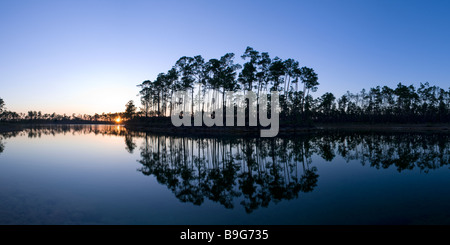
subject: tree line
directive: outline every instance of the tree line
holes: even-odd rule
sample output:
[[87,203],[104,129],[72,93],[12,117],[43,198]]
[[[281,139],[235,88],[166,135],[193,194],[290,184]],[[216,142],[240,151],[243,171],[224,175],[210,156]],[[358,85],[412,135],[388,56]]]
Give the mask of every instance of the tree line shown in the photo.
[[[234,63],[235,53],[227,53],[218,59],[214,58],[207,61],[200,55],[189,57],[184,56],[177,60],[175,64],[168,72],[158,74],[154,81],[146,80],[139,84],[143,116],[169,116],[176,102],[171,100],[175,91],[184,90],[190,92],[192,96],[189,105],[184,105],[192,111],[204,111],[205,103],[204,98],[222,98],[223,105],[225,105],[225,92],[242,90],[247,91],[253,91],[256,95],[257,102],[262,93],[268,94],[272,91],[279,91],[284,100],[291,98],[298,100],[299,112],[304,112],[308,107],[310,92],[315,92],[319,84],[317,75],[313,69],[305,66],[300,67],[299,62],[291,58],[284,60],[278,57],[271,58],[267,52],[261,53],[248,46],[241,58],[246,62],[242,65]],[[219,94],[210,95],[207,91],[214,91]]]
[[[252,91],[257,95],[257,100],[263,92],[269,96],[271,91],[279,91],[281,110],[280,117],[284,122],[301,123],[328,122],[408,122],[412,123],[431,122],[448,122],[450,118],[450,88],[446,90],[437,86],[432,86],[428,82],[420,83],[420,87],[398,83],[397,87],[379,86],[355,93],[348,92],[338,98],[330,91],[315,99],[312,94],[317,91],[319,85],[318,75],[313,69],[306,66],[300,66],[299,62],[294,59],[290,58],[284,60],[278,57],[271,58],[267,52],[259,52],[248,46],[241,58],[246,62],[241,65],[234,62],[235,54],[228,53],[218,59],[213,58],[206,62],[200,54],[194,57],[181,57],[170,70],[165,73],[159,73],[154,81],[146,80],[139,84],[142,108],[138,114],[142,117],[158,116],[162,117],[170,115],[175,104],[180,102],[172,100],[173,91],[184,90],[190,92],[192,98],[185,107],[192,111],[204,111],[205,103],[202,99],[209,98],[208,90],[214,90],[222,94],[222,102],[225,107],[225,91],[235,91],[239,90]],[[196,98],[193,94],[202,96]]]
[[[300,62],[292,58],[284,59],[277,57],[271,58],[267,52],[260,52],[248,46],[241,57],[244,62],[242,65],[235,62],[235,53],[228,53],[219,58],[212,58],[207,61],[200,55],[192,57],[183,56],[176,61],[172,68],[165,73],[159,73],[154,81],[146,80],[138,85],[141,105],[140,111],[131,100],[126,104],[124,112],[89,115],[75,115],[45,114],[35,111],[30,111],[26,113],[18,113],[6,110],[4,101],[0,98],[0,121],[46,121],[61,122],[66,121],[113,122],[119,117],[126,119],[156,117],[168,117],[176,105],[182,104],[189,111],[205,111],[205,104],[213,98],[218,98],[225,108],[226,102],[225,91],[252,91],[256,96],[256,102],[262,94],[266,94],[270,99],[270,92],[279,91],[280,107],[280,123],[286,125],[295,124],[300,125],[316,123],[342,122],[397,123],[437,123],[450,121],[450,88],[447,89],[432,85],[428,82],[420,83],[419,87],[398,83],[396,87],[378,86],[353,93],[349,91],[338,98],[331,92],[327,92],[316,98],[312,94],[317,91],[319,85],[318,76],[314,69],[306,66],[300,66]],[[180,90],[189,91],[191,99],[187,102],[172,101],[174,92]]]
[[446,90],[437,86],[433,86],[426,82],[420,84],[418,88],[411,85],[405,85],[399,82],[395,88],[391,88],[387,86],[371,88],[368,90],[364,89],[357,93],[352,93],[348,91],[338,99],[331,93],[326,93],[313,101],[313,113],[315,121],[326,122],[372,122],[379,123],[384,122],[407,123],[450,122],[450,88]]
[[90,115],[86,114],[76,114],[74,113],[71,115],[52,113],[43,113],[40,111],[29,111],[26,113],[19,113],[12,111],[6,110],[0,111],[0,121],[15,122],[31,122],[35,123],[56,122],[103,122],[101,123],[110,122],[114,122],[117,118],[121,116],[123,117],[124,113],[106,113]]
[[112,123],[117,122],[117,118],[124,119],[129,119],[133,117],[136,113],[136,108],[132,100],[131,100],[125,104],[125,112],[105,113],[100,114],[96,113],[94,115],[84,114],[77,114],[73,113],[72,115],[52,113],[43,113],[40,111],[29,111],[26,113],[19,113],[12,111],[6,109],[4,100],[0,97],[0,121],[13,122],[21,122],[44,123],[63,123],[67,122],[74,123],[97,123]]

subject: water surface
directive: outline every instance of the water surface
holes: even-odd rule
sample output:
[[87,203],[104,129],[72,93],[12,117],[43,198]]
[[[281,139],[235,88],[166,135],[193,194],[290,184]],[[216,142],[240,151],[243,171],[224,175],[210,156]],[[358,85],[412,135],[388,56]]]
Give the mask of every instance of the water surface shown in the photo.
[[285,138],[253,138],[168,136],[129,131],[120,126],[90,125],[45,126],[0,134],[0,224],[242,224],[450,224],[450,143],[448,134],[318,132]]

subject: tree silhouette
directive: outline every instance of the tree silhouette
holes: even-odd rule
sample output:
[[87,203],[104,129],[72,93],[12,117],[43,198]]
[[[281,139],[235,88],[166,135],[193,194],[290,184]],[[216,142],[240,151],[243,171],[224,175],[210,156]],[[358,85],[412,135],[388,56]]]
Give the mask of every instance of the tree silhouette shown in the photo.
[[135,114],[136,110],[136,106],[135,106],[133,101],[131,100],[124,106],[126,107],[124,115],[124,117],[128,119],[132,119]]
[[239,74],[239,76],[238,80],[242,85],[245,90],[249,90],[249,91],[253,90],[253,83],[257,81],[257,66],[261,61],[261,57],[258,51],[257,51],[250,47],[247,47],[244,53],[241,57],[244,60],[248,58],[249,60],[248,62],[244,63],[243,68]]
[[4,101],[1,97],[0,99],[0,113],[2,113],[5,105]]
[[[417,89],[412,85],[404,85],[400,82],[394,89],[387,86],[378,86],[362,90],[356,93],[348,92],[337,99],[333,93],[327,91],[321,96],[314,98],[312,93],[317,91],[319,84],[318,75],[313,68],[304,66],[300,67],[300,63],[293,58],[283,59],[276,57],[271,59],[267,52],[260,52],[251,47],[247,47],[241,57],[245,61],[242,66],[234,62],[234,53],[228,53],[218,59],[214,58],[205,63],[201,56],[190,57],[182,56],[168,73],[160,73],[154,82],[146,80],[139,85],[143,109],[145,116],[153,115],[166,116],[163,109],[172,104],[170,100],[174,90],[184,89],[191,92],[190,102],[182,102],[185,108],[194,111],[195,105],[204,112],[205,100],[210,102],[212,96],[219,100],[219,94],[205,93],[209,88],[221,94],[222,107],[225,107],[225,91],[235,91],[241,88],[246,92],[251,91],[256,92],[258,102],[262,93],[269,95],[270,91],[279,91],[281,108],[280,119],[281,126],[309,125],[315,122],[328,122],[409,123],[448,122],[450,118],[450,91],[431,85],[427,82],[423,84]],[[201,98],[194,98],[194,89],[198,89]],[[172,79],[168,79],[169,74]]]
[[[206,78],[205,76],[206,82],[214,91],[221,91],[222,95],[222,107],[225,108],[225,91],[236,91],[239,87],[236,80],[237,70],[242,67],[238,64],[234,64],[234,53],[227,53],[219,59],[211,59],[205,64]],[[213,95],[215,99],[219,96]]]
[[301,109],[304,113],[306,105],[307,102],[306,99],[311,91],[315,92],[316,91],[319,84],[317,75],[312,68],[305,67],[301,67],[303,68],[300,68],[300,79],[304,86],[303,87],[303,96],[301,104]]
[[[191,113],[194,113],[194,88],[195,90],[194,84],[196,80],[195,78],[195,74],[196,70],[195,69],[196,61],[194,58],[185,56],[183,57],[182,57],[177,61],[175,65],[177,74],[180,74],[180,85],[175,88],[175,90],[186,90],[184,91],[190,90],[191,92]],[[186,109],[183,110],[186,111]]]
[[[18,113],[6,110],[4,101],[0,97],[0,120],[11,122],[25,121],[29,123],[113,123],[116,117],[122,116],[127,119],[134,118],[127,123],[142,123],[147,125],[171,126],[168,119],[176,103],[192,113],[205,111],[205,105],[211,104],[214,97],[216,109],[225,109],[226,105],[238,106],[236,101],[226,101],[225,92],[243,89],[235,98],[244,95],[249,91],[256,92],[257,103],[261,95],[270,95],[271,90],[280,92],[280,128],[293,128],[310,126],[316,123],[352,123],[356,122],[371,123],[448,123],[450,119],[450,88],[441,88],[426,82],[416,86],[399,83],[393,88],[381,85],[370,88],[365,88],[358,92],[349,92],[342,95],[336,95],[331,92],[325,92],[320,96],[315,96],[319,85],[318,75],[313,68],[302,66],[296,59],[290,58],[283,59],[276,56],[272,59],[268,52],[260,52],[248,46],[240,57],[245,61],[242,66],[234,61],[235,53],[227,53],[219,58],[211,58],[207,62],[199,55],[193,57],[183,56],[166,72],[160,72],[154,80],[145,80],[138,85],[141,108],[138,113],[135,104],[123,113],[97,113],[93,115],[80,114],[62,115],[30,110],[26,113]],[[172,101],[174,91],[185,90],[192,96],[186,101]],[[244,106],[247,112],[250,105],[245,102]],[[152,120],[152,116],[165,118]],[[208,91],[214,88],[214,92]]]

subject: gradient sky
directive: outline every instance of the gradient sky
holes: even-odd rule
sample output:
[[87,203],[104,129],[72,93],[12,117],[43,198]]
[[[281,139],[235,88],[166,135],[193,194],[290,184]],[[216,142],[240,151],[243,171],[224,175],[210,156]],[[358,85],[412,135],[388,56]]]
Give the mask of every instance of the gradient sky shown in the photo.
[[161,1],[67,0],[50,1],[42,0],[0,0],[0,97],[4,99],[9,110],[20,112],[34,110],[46,113],[88,114],[123,111],[128,100],[139,101],[137,84],[147,79],[154,80],[158,73],[168,71],[180,56],[202,55],[205,59],[218,58],[228,52],[236,53],[236,62],[243,63],[240,57],[247,46],[283,59],[294,58],[303,66],[313,67],[318,74],[320,85],[315,97],[330,91],[338,97],[348,90],[354,92],[379,85],[395,86],[398,82],[417,85],[426,81],[447,89],[450,85],[450,1],[375,0],[253,1],[240,0],[214,1],[175,1],[165,0]]

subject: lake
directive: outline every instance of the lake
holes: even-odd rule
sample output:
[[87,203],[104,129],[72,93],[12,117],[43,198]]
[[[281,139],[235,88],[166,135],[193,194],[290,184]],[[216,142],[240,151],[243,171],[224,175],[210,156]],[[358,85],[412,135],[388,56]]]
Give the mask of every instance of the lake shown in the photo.
[[450,133],[393,133],[320,131],[281,138],[257,138],[172,136],[130,131],[121,126],[105,125],[62,125],[33,127],[19,132],[0,133],[0,224],[139,224],[162,225],[233,225],[360,224],[450,224]]

